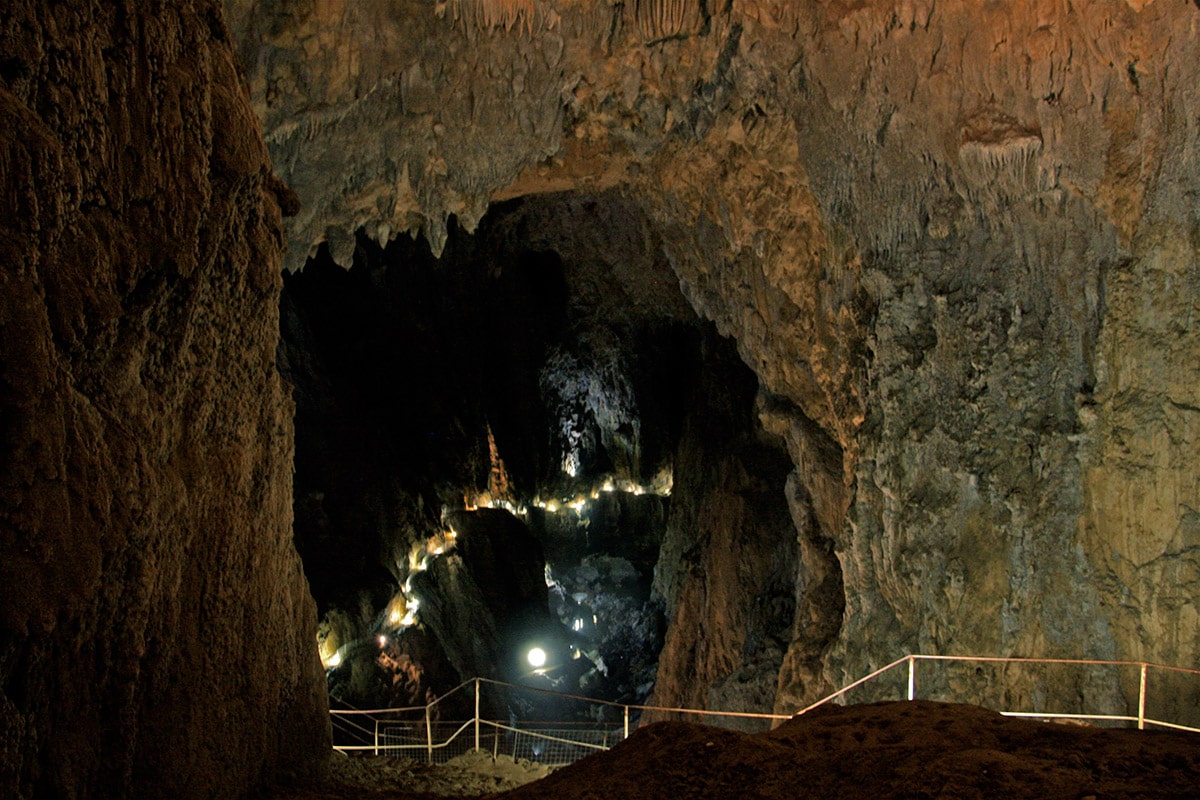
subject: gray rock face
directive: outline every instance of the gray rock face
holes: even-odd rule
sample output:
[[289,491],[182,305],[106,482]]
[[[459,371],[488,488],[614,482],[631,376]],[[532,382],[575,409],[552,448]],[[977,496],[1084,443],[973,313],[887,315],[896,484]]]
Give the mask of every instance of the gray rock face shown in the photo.
[[[643,4],[461,2],[440,5],[276,3],[268,14],[248,0],[227,3],[275,164],[306,205],[292,227],[292,267],[323,237],[337,253],[358,226],[380,237],[422,226],[436,246],[448,213],[471,224],[493,200],[533,193],[618,187],[643,208],[691,306],[731,337],[762,385],[761,423],[785,440],[795,468],[787,498],[809,576],[800,580],[793,640],[780,668],[777,704],[786,708],[909,651],[1141,658],[1195,666],[1197,441],[1197,338],[1192,321],[1200,261],[1196,108],[1200,107],[1200,10],[1186,2],[934,3],[678,4],[677,16],[639,12]],[[676,618],[666,645],[700,635],[701,619]],[[686,680],[682,661],[660,674],[660,681]]]
[[235,797],[287,773],[310,775],[321,766],[328,743],[328,722],[313,638],[316,616],[291,538],[292,405],[274,367],[282,238],[281,206],[289,194],[274,181],[218,9],[204,3],[165,4],[153,14],[136,4],[89,5],[13,2],[0,12],[0,437],[0,793],[9,798]]

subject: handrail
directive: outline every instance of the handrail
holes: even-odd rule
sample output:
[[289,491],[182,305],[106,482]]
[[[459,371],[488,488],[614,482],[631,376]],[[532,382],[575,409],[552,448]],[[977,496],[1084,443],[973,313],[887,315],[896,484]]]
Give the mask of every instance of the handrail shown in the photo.
[[[331,709],[330,713],[336,717],[368,716],[374,722],[374,732],[345,718],[340,723],[361,731],[362,738],[374,737],[371,745],[344,745],[333,748],[342,752],[365,750],[425,749],[431,761],[434,751],[447,746],[473,724],[475,749],[480,749],[480,725],[591,749],[608,749],[604,746],[525,730],[496,721],[482,719],[480,715],[480,692],[483,684],[542,693],[598,705],[623,709],[623,738],[630,736],[630,712],[652,712],[687,714],[702,717],[722,717],[779,721],[794,718],[843,697],[848,693],[903,665],[908,667],[906,699],[916,700],[916,666],[919,661],[1041,664],[1053,664],[1126,668],[1136,667],[1139,671],[1137,714],[1096,714],[1067,712],[999,711],[1005,716],[1047,719],[1073,719],[1137,723],[1139,730],[1149,725],[1200,733],[1200,728],[1150,717],[1145,713],[1149,670],[1158,670],[1200,676],[1200,670],[1141,661],[987,656],[961,656],[922,654],[909,654],[881,667],[792,714],[775,714],[630,704],[626,704],[486,678],[475,678],[464,682],[424,706],[383,709]],[[446,741],[435,743],[433,739],[433,710],[438,704],[468,687],[474,687],[475,711],[473,718],[463,723]],[[423,718],[409,719],[410,724],[424,722],[425,744],[380,745],[380,724],[401,723],[396,714],[422,712]]]
[[480,682],[555,695],[562,698],[580,700],[593,704],[640,711],[649,711],[696,714],[702,716],[724,716],[740,718],[761,719],[774,719],[783,720],[790,719],[792,715],[750,712],[723,711],[675,707],[654,706],[633,704],[625,704],[566,693],[558,692],[544,688],[508,683],[486,678],[479,678]]
[[[389,750],[425,750],[431,761],[435,750],[445,747],[461,735],[468,726],[474,725],[475,749],[479,749],[481,737],[480,730],[481,724],[499,730],[525,734],[540,739],[578,746],[584,749],[608,749],[603,745],[578,741],[506,725],[496,721],[482,719],[480,713],[480,692],[483,684],[548,694],[558,697],[621,709],[623,716],[620,726],[622,738],[629,738],[631,712],[654,712],[688,714],[703,717],[722,717],[779,721],[789,719],[791,715],[628,704],[555,691],[541,687],[517,684],[486,678],[476,678],[460,684],[424,706],[375,709],[330,709],[330,715],[360,732],[361,738],[371,740],[372,744],[357,744],[337,745],[334,749],[342,752],[371,751],[376,754]],[[433,742],[433,710],[438,704],[468,687],[473,687],[475,696],[475,715],[444,741]],[[424,744],[393,745],[381,741],[381,726],[405,722],[417,725],[424,721],[426,740]],[[352,723],[351,719],[364,717],[374,723],[374,730]],[[405,720],[398,718],[403,714],[418,714],[422,715]]]
[[843,695],[851,690],[860,686],[902,664],[910,661],[911,656],[906,656],[879,669],[806,707],[796,712],[794,716],[800,716]]
[[1001,663],[1052,664],[1121,667],[1137,667],[1139,671],[1138,710],[1137,716],[1127,715],[1084,714],[1061,712],[1035,712],[999,711],[1005,716],[1047,719],[1088,719],[1136,722],[1138,729],[1144,729],[1147,724],[1185,731],[1200,733],[1200,728],[1151,718],[1146,715],[1146,701],[1148,670],[1154,669],[1200,676],[1200,670],[1141,661],[987,656],[961,656],[918,654],[909,654],[881,668],[796,712],[797,717],[841,697],[850,691],[905,663],[908,667],[907,700],[915,700],[915,682],[916,662],[922,661]]
[[330,713],[347,716],[356,715],[375,715],[419,711],[423,712],[462,689],[475,683],[477,679],[470,679],[461,683],[441,696],[436,698],[426,705],[378,709],[330,709]]
[[[593,743],[559,737],[539,732],[537,734],[538,738],[558,742],[590,749],[603,750],[608,750],[606,746]],[[517,733],[530,733],[530,731],[490,720],[481,720],[482,724],[488,725],[498,730],[502,730]]]
[[371,738],[373,734],[371,730],[363,726],[350,721],[338,719],[337,717],[332,717],[331,721],[334,727],[345,734],[365,739]]

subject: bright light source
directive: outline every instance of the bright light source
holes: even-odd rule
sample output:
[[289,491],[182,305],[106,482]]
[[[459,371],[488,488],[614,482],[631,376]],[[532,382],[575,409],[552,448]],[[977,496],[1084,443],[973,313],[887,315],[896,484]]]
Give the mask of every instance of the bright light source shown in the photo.
[[545,666],[547,659],[547,654],[541,647],[534,647],[529,650],[527,654],[527,660],[530,665],[536,669],[539,669]]
[[552,501],[545,504],[545,510],[550,513],[556,513],[559,508],[558,504]]
[[324,665],[326,669],[333,669],[340,665],[342,660],[340,653],[335,652],[325,660]]
[[584,620],[580,618],[576,618],[573,623],[572,629],[577,632],[583,630],[584,624]]
[[386,635],[380,635],[378,638],[380,648],[386,647],[388,641]]

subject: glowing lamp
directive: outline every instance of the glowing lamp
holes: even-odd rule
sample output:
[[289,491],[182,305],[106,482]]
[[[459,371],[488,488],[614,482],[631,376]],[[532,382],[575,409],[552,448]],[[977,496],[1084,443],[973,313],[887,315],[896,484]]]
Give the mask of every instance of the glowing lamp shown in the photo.
[[528,652],[526,657],[529,664],[535,669],[539,669],[545,666],[547,659],[547,654],[541,647],[533,647]]

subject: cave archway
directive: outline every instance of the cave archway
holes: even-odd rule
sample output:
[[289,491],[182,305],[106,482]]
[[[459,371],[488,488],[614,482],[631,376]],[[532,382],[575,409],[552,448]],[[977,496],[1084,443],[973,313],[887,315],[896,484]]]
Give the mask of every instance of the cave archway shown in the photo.
[[[533,641],[547,648],[558,667],[544,682],[565,691],[630,702],[645,702],[656,685],[665,634],[674,614],[692,615],[665,653],[671,697],[693,696],[694,703],[772,709],[776,675],[792,638],[799,553],[783,487],[792,467],[782,441],[763,433],[755,412],[758,382],[735,351],[684,299],[653,227],[636,203],[616,193],[532,196],[494,206],[471,235],[452,225],[440,259],[423,239],[393,239],[385,248],[360,235],[351,269],[336,266],[324,250],[284,283],[280,369],[296,388],[295,532],[322,621],[319,638],[334,703],[411,705],[477,675],[517,681],[531,678],[522,658]],[[673,676],[695,672],[682,661],[711,633],[718,644],[692,683]],[[489,698],[506,713],[534,711],[510,695]],[[717,637],[705,620],[718,618],[732,631]]]

